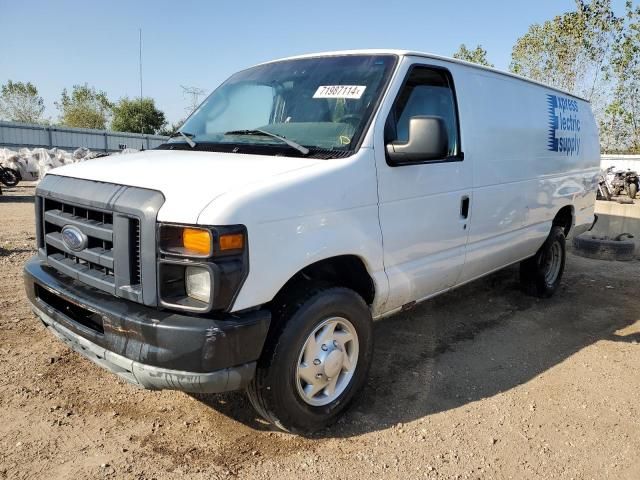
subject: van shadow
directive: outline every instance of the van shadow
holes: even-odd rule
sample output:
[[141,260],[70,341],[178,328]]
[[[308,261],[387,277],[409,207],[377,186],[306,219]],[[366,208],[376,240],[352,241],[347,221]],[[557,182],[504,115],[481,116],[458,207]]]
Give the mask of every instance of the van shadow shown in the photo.
[[[598,274],[598,262],[570,256],[566,274],[560,289],[552,299],[540,300],[529,297],[520,292],[517,281],[518,267],[512,267],[426,302],[413,310],[375,323],[375,354],[369,380],[352,407],[335,425],[310,437],[315,438],[346,438],[408,422],[495,395],[523,384],[561,362],[583,348],[600,340],[633,341],[639,338],[634,334],[623,337],[615,335],[616,331],[637,321],[640,308],[640,299],[625,294],[623,289],[606,289],[607,279]],[[270,430],[274,429],[257,416],[242,393],[199,397],[201,401],[223,414],[256,430]],[[580,263],[580,269],[573,272],[570,263]]]

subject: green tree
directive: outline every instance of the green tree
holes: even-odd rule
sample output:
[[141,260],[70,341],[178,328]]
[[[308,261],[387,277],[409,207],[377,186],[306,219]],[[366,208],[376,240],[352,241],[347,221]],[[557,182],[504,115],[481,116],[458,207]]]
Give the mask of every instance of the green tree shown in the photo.
[[166,125],[158,131],[158,135],[168,136],[172,135],[177,132],[184,122],[184,119],[183,119],[176,122],[169,125],[169,124]]
[[576,0],[576,10],[565,13],[543,23],[531,25],[526,34],[519,38],[513,48],[510,69],[515,73],[591,98],[601,93],[603,83],[608,79],[608,57],[619,36],[621,20],[615,16],[611,6],[611,0],[593,0],[589,3],[583,0]]
[[135,99],[122,98],[115,106],[113,110],[112,130],[116,131],[151,134],[157,134],[166,124],[165,114],[157,108],[153,99],[149,98]]
[[483,49],[481,45],[477,45],[475,49],[471,50],[467,48],[465,44],[461,44],[457,52],[453,54],[453,58],[454,58],[474,63],[490,67],[495,67],[487,59],[487,51]]
[[2,86],[0,92],[0,116],[11,121],[30,123],[41,123],[43,114],[45,109],[43,98],[39,96],[37,88],[31,82],[14,82],[10,80]]
[[631,1],[627,1],[625,15],[622,20],[620,39],[614,44],[612,52],[611,65],[614,81],[612,98],[605,111],[605,115],[600,125],[603,150],[613,153],[617,152],[640,153],[640,6],[634,7]]
[[60,102],[55,103],[61,114],[60,118],[61,124],[72,127],[99,129],[106,129],[114,105],[108,98],[106,93],[84,84],[85,85],[74,85],[70,95],[65,88],[62,92]]

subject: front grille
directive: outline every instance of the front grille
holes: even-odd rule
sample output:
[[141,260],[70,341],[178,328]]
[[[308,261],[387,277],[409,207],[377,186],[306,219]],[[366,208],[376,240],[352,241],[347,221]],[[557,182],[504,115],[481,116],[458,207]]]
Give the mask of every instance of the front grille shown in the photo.
[[[164,201],[163,195],[156,191],[135,187],[47,174],[37,186],[35,199],[37,220],[36,232],[39,257],[50,267],[82,284],[98,289],[124,299],[150,306],[157,306],[156,253],[156,234],[157,214]],[[75,227],[76,240],[71,230],[65,244],[62,233],[66,226]]]
[[131,235],[130,243],[132,246],[134,254],[131,258],[132,276],[132,284],[135,285],[141,284],[141,236],[140,223],[138,219],[132,219],[132,224],[130,229]]
[[[121,217],[119,230],[128,230],[132,238],[129,242],[125,235],[123,244],[126,255],[117,262],[114,245],[119,241],[114,228],[114,212],[111,212],[43,197],[42,202],[42,227],[44,248],[49,265],[61,272],[95,288],[116,295],[117,285],[116,276],[128,280],[126,284],[134,288],[141,283],[140,254],[140,224],[138,218]],[[74,226],[88,237],[87,247],[79,251],[72,250],[63,242],[62,229],[66,226]]]

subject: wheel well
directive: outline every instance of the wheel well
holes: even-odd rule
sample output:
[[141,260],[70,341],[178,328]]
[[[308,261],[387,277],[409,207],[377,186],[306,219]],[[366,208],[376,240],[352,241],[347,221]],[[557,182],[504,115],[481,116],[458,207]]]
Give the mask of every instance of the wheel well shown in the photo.
[[354,255],[342,255],[321,260],[306,267],[297,273],[285,284],[274,298],[278,298],[284,292],[294,285],[307,281],[322,281],[330,283],[336,286],[342,286],[353,290],[361,296],[367,304],[372,305],[375,295],[375,290],[374,283],[363,262],[360,258]]
[[556,215],[553,221],[553,226],[560,226],[564,228],[565,237],[569,234],[570,230],[573,225],[574,208],[568,205],[561,208]]

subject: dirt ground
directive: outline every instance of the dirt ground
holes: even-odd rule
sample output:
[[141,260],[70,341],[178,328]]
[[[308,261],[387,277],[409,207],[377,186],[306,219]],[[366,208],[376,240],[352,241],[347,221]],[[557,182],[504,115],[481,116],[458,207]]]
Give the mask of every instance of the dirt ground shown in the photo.
[[321,478],[548,478],[640,479],[640,262],[610,263],[569,256],[561,289],[553,299],[541,301],[522,295],[517,286],[517,267],[505,270],[426,303],[409,312],[375,324],[376,351],[369,383],[349,413],[335,426],[309,439],[275,431],[256,417],[242,393],[195,398],[180,392],[150,392],[135,389],[62,346],[31,314],[23,291],[21,265],[34,253],[33,187],[17,186],[0,197],[0,478],[280,478],[290,479]]

